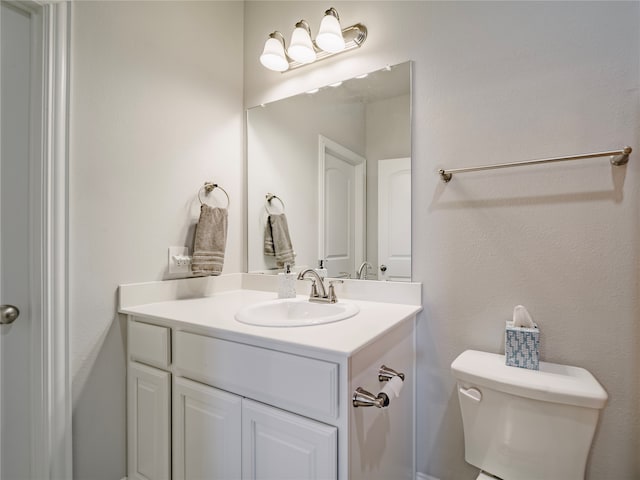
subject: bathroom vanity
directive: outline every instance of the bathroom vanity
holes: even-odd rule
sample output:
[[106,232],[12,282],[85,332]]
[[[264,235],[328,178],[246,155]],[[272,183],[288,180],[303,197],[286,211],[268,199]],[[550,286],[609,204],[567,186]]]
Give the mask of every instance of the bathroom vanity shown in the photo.
[[[233,317],[244,306],[275,299],[274,277],[238,274],[225,276],[120,286],[120,312],[127,315],[128,333],[127,403],[128,415],[128,479],[138,479],[370,479],[414,479],[415,316],[420,309],[420,284],[395,284],[379,282],[347,282],[338,289],[339,300],[357,305],[359,314],[338,322],[302,327],[267,327],[242,324]],[[379,369],[383,364],[405,375],[401,394],[385,408],[353,406],[355,388],[362,387],[377,396],[386,383],[379,378]],[[308,282],[299,282],[298,293],[307,292]]]

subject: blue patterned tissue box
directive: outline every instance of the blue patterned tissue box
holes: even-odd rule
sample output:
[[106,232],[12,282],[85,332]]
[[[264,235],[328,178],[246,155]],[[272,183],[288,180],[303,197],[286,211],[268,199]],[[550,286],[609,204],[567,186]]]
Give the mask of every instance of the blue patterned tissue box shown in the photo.
[[539,370],[539,331],[536,324],[533,328],[513,327],[513,322],[507,320],[505,334],[505,358],[507,366],[511,366],[536,370]]

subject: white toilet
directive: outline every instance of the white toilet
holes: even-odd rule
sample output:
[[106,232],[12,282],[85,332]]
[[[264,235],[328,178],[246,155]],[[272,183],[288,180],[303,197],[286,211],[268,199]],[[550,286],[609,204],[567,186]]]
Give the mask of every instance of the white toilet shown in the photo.
[[461,408],[465,441],[465,460],[481,470],[478,480],[496,477],[505,480],[583,480],[587,458],[596,427],[600,411],[605,405],[608,397],[606,391],[588,371],[582,368],[542,362],[538,371],[506,366],[504,356],[485,352],[467,350],[457,357],[451,365],[453,374],[457,380],[458,395]]

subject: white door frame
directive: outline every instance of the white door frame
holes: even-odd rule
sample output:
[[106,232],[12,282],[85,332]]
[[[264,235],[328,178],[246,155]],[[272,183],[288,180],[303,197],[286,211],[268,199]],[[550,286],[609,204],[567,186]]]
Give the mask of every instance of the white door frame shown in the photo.
[[46,436],[41,464],[48,470],[42,472],[47,479],[72,478],[72,404],[69,354],[68,297],[68,163],[70,42],[71,6],[66,2],[48,2],[43,8],[46,29],[44,37],[46,63],[45,80],[47,101],[44,111],[46,129],[44,154],[42,160],[44,185],[43,216],[45,228],[40,238],[43,251],[43,315],[41,319],[43,327],[43,351],[47,353],[42,360],[45,409],[46,413],[44,423]]
[[31,13],[33,19],[34,59],[34,71],[42,80],[34,90],[33,130],[37,133],[31,142],[30,169],[29,249],[30,263],[30,307],[33,325],[31,343],[33,361],[31,370],[32,388],[31,402],[32,430],[31,466],[33,480],[72,479],[71,385],[69,376],[68,293],[67,259],[68,255],[67,226],[69,64],[70,6],[67,2],[57,2],[49,0],[19,0],[12,4]]
[[366,244],[366,172],[366,158],[350,150],[336,142],[322,135],[318,135],[319,148],[318,153],[318,259],[325,259],[325,213],[324,209],[325,201],[324,195],[325,191],[325,157],[328,152],[338,156],[351,164],[355,167],[356,182],[355,186],[355,211],[363,214],[356,214],[354,220],[354,234],[355,240],[354,255],[356,267],[364,261]]

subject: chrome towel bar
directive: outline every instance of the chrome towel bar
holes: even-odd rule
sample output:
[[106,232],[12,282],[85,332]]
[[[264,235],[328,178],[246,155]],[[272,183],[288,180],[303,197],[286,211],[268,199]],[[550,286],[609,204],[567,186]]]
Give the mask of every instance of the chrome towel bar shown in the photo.
[[568,156],[516,162],[488,165],[473,167],[468,167],[452,169],[440,169],[438,172],[443,182],[448,183],[454,174],[479,171],[530,165],[542,164],[574,160],[579,160],[600,157],[611,157],[610,163],[615,166],[621,166],[627,164],[629,160],[629,155],[632,151],[631,147],[627,146],[620,150]]

